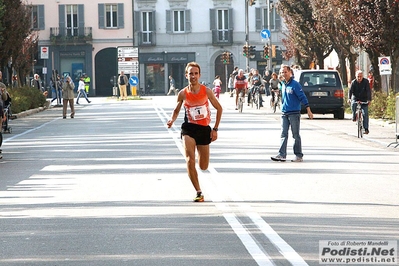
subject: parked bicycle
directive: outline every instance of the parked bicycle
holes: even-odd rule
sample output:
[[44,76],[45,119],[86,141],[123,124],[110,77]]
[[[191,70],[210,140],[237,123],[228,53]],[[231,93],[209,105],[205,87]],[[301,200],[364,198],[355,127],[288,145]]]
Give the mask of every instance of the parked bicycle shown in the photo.
[[365,102],[357,101],[356,112],[356,119],[358,138],[362,138],[363,137],[364,129],[363,123],[364,119],[363,115],[362,105],[367,105],[368,103],[369,102]]

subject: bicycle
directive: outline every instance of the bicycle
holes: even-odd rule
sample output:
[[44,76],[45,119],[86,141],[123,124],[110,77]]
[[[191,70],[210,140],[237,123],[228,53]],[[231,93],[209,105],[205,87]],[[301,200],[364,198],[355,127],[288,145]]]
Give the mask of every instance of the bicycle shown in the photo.
[[260,109],[261,104],[260,99],[260,87],[258,86],[254,86],[252,90],[252,98],[251,96],[253,104],[255,104],[256,108],[256,109]]
[[242,113],[244,102],[245,104],[245,91],[246,90],[242,89],[239,94],[238,101],[238,105],[237,107],[239,112]]
[[270,99],[271,103],[271,107],[274,113],[275,113],[278,106],[280,109],[280,90],[273,90],[274,94],[274,102],[272,97],[271,101]]
[[368,104],[368,102],[365,102],[357,101],[356,110],[356,115],[355,117],[357,125],[357,132],[358,138],[363,138],[364,129],[363,124],[364,119],[363,116],[362,105],[364,104]]

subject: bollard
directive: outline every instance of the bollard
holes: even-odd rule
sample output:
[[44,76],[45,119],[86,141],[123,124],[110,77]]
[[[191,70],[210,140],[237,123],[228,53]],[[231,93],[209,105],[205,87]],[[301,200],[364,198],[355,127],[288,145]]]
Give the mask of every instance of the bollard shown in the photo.
[[395,142],[390,143],[387,147],[388,147],[391,145],[397,144],[393,147],[395,148],[399,146],[398,140],[399,138],[399,130],[398,126],[399,120],[399,96],[396,97],[395,106],[395,118],[396,124],[395,129]]

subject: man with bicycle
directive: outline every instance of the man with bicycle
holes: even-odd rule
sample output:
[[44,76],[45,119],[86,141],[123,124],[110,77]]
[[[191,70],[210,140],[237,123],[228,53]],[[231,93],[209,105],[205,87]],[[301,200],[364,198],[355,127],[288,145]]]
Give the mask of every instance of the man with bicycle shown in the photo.
[[244,96],[248,86],[248,82],[244,74],[244,70],[242,69],[240,69],[235,77],[234,82],[234,86],[236,94],[236,98],[235,100],[236,106],[235,110],[238,110],[238,98],[241,91],[244,91]]
[[356,112],[357,102],[367,102],[367,104],[361,104],[364,119],[363,120],[363,127],[365,130],[364,134],[369,134],[369,123],[368,106],[371,101],[371,91],[369,81],[363,77],[363,72],[359,69],[356,73],[356,78],[352,82],[348,94],[348,101],[351,105],[352,115],[352,121],[356,122]]
[[250,83],[251,83],[251,88],[249,89],[248,98],[248,105],[249,105],[251,98],[252,97],[253,97],[256,91],[255,91],[256,89],[259,90],[259,106],[262,107],[263,107],[263,103],[262,105],[263,100],[260,91],[261,87],[265,85],[263,85],[263,80],[259,73],[260,72],[256,69],[255,68],[252,72],[253,75],[252,75]]

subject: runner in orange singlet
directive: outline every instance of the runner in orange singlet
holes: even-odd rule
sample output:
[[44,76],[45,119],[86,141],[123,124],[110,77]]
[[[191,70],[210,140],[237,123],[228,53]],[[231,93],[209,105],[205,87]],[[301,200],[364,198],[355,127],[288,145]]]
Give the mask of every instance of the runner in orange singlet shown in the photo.
[[[198,151],[198,163],[201,170],[207,170],[209,163],[210,153],[209,144],[217,139],[218,128],[222,114],[222,108],[219,102],[214,95],[212,90],[200,84],[199,80],[200,76],[200,67],[196,62],[187,63],[186,70],[186,77],[189,81],[189,85],[178,93],[177,104],[174,110],[171,118],[167,123],[168,128],[170,128],[179,115],[182,105],[184,105],[185,113],[184,122],[181,127],[181,131],[185,152],[188,175],[197,193],[194,202],[203,202],[204,198],[199,184],[197,171],[195,165],[195,152]],[[212,130],[209,125],[211,121],[211,115],[209,101],[217,111],[215,124]]]

